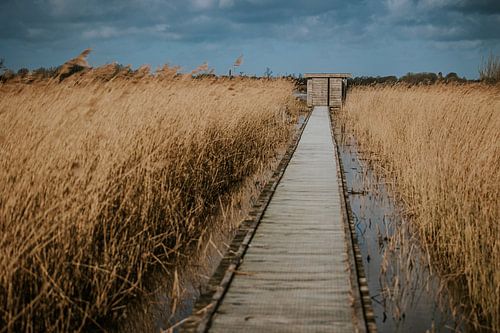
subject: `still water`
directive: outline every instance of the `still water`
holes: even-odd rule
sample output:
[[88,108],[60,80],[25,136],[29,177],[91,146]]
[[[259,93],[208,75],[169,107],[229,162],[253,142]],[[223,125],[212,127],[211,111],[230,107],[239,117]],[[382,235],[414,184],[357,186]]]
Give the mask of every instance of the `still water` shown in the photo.
[[453,315],[453,307],[447,295],[446,287],[433,271],[413,234],[407,221],[390,194],[388,186],[383,179],[379,178],[359,151],[355,139],[347,134],[338,124],[334,130],[348,191],[348,200],[350,204],[367,279],[378,332],[447,332],[464,331],[457,314]]

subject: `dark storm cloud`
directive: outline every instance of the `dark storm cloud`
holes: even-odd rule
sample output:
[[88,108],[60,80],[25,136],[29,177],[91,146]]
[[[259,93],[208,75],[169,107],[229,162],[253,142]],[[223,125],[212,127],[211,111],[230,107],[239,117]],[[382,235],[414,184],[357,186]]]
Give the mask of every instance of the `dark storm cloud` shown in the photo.
[[347,5],[342,1],[325,1],[315,0],[309,1],[287,0],[264,1],[256,0],[205,0],[179,1],[131,0],[113,1],[39,0],[8,0],[0,3],[1,38],[35,41],[59,40],[65,36],[72,38],[110,38],[122,34],[144,34],[191,41],[232,37],[239,38],[272,37],[281,31],[279,27],[292,23],[298,25],[312,23],[311,17],[323,22],[322,27],[318,25],[317,30],[328,29],[331,24],[340,25],[353,21],[366,22],[369,13],[363,1],[352,1]]
[[[347,62],[361,54],[367,67],[375,62],[374,50],[381,63],[396,53],[407,54],[401,60],[401,67],[406,66],[406,58],[426,52],[426,56],[417,59],[436,59],[432,55],[442,54],[442,64],[453,50],[464,50],[460,61],[475,61],[471,52],[484,52],[500,47],[500,0],[239,0],[0,0],[0,57],[4,57],[16,66],[23,66],[32,63],[47,65],[57,63],[87,47],[95,47],[95,62],[101,63],[113,58],[136,63],[149,61],[156,56],[158,62],[166,58],[182,65],[194,66],[206,53],[224,65],[234,60],[225,58],[233,57],[251,46],[255,49],[268,48],[268,58],[253,66],[266,66],[263,61],[274,61],[272,50],[288,53],[290,48],[300,48],[302,53],[295,56],[294,68],[301,64],[300,60],[319,53],[326,64],[332,56]],[[143,52],[145,48],[152,50],[150,54]],[[38,55],[31,54],[37,49]]]
[[490,15],[495,14],[500,14],[500,1],[488,0],[468,0],[464,1],[458,1],[455,3],[451,3],[447,5],[448,9],[459,11],[465,13],[478,13]]
[[[0,17],[1,25],[0,34],[2,38],[35,40],[39,39],[46,40],[59,40],[64,37],[75,38],[83,37],[85,31],[94,29],[99,26],[112,26],[118,29],[133,26],[146,26],[145,20],[158,21],[154,16],[154,7],[148,5],[145,10],[141,3],[146,5],[150,1],[120,1],[110,0],[104,1],[88,0],[84,1],[68,0],[4,0],[0,4]],[[162,3],[161,10],[170,10],[170,3]],[[149,23],[150,27],[156,24]],[[143,17],[149,13],[148,18]]]
[[[365,2],[361,0],[347,2],[343,1],[329,1],[313,0],[309,1],[291,0],[275,0],[273,1],[235,1],[234,4],[226,9],[227,12],[233,20],[240,22],[253,23],[275,23],[286,22],[293,18],[297,18],[329,14],[334,15],[340,13],[349,14],[349,10],[355,7],[359,8]],[[343,15],[344,20],[355,18],[350,15]]]
[[419,1],[405,0],[388,0],[386,3],[388,12],[386,24],[395,26],[400,28],[399,37],[439,41],[462,41],[481,40],[500,39],[500,2],[496,0],[423,0]]
[[[500,2],[496,0],[420,0],[388,0],[376,3],[368,0],[344,1],[307,0],[201,0],[179,1],[143,0],[110,0],[106,1],[92,0],[4,0],[0,5],[0,38],[47,42],[66,38],[79,39],[102,39],[128,35],[138,35],[185,41],[218,40],[227,38],[290,37],[313,39],[323,38],[334,31],[344,28],[346,35],[364,34],[369,30],[376,34],[400,27],[399,33],[395,35],[401,38],[417,38],[433,40],[464,40],[500,38]],[[291,32],[287,37],[287,28]]]

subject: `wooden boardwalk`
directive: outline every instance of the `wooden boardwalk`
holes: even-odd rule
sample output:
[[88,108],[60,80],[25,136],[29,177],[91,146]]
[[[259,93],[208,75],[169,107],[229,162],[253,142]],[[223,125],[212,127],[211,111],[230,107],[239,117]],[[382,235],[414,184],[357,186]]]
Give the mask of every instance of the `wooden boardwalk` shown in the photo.
[[335,147],[332,140],[328,107],[315,107],[308,121],[295,151],[264,213],[240,264],[209,318],[209,332],[364,332],[366,328],[352,255],[352,246],[342,206],[343,202],[338,176],[338,170]]

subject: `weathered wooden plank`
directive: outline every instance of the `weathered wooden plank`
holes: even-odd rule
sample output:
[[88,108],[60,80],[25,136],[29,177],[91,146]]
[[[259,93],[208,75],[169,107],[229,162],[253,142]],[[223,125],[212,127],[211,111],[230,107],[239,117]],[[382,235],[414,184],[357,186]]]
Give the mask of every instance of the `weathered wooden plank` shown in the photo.
[[327,106],[328,104],[328,78],[314,78],[309,81],[312,81],[312,104],[315,106]]
[[341,107],[342,103],[342,79],[340,78],[330,78],[330,94],[329,106],[334,107]]

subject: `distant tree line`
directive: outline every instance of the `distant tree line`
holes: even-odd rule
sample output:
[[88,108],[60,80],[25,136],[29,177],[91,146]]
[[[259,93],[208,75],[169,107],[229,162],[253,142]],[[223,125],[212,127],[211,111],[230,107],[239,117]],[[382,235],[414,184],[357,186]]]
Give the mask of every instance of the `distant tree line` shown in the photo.
[[[360,76],[348,79],[348,86],[359,86],[382,85],[407,84],[408,85],[430,85],[440,83],[459,83],[478,82],[478,80],[469,80],[464,77],[460,77],[456,72],[451,72],[444,76],[441,72],[437,73],[427,72],[414,73],[410,72],[398,78],[399,77],[393,75],[387,76]],[[297,89],[305,92],[307,88],[307,80],[302,77],[295,78]],[[481,79],[481,81],[494,83],[496,82],[500,82],[500,80],[495,81],[491,80],[487,81]]]
[[[128,66],[116,63],[109,64],[94,68],[86,67],[75,65],[67,66],[70,62],[75,60],[75,58],[60,66],[46,68],[42,67],[32,70],[25,68],[21,68],[15,72],[5,67],[3,59],[0,59],[0,82],[15,81],[27,83],[45,79],[57,78],[61,81],[70,76],[78,72],[87,72],[92,70],[95,77],[102,80],[107,81],[118,75],[133,76],[139,75],[147,69],[148,74],[150,69],[148,65],[142,66],[135,70]],[[241,71],[239,76],[227,75],[218,76],[214,73],[214,69],[206,68],[202,65],[191,72],[191,76],[195,79],[214,78],[220,77],[230,79],[241,77],[257,80],[268,79],[268,80],[285,78],[291,80],[305,81],[300,74],[297,77],[295,74],[273,75],[273,72],[268,66],[262,76],[258,76],[254,74],[247,74]],[[156,74],[167,71],[169,73],[173,71],[179,75],[180,66],[170,67],[165,65],[164,67],[157,69]]]
[[30,71],[29,69],[25,68],[21,68],[16,72],[12,71],[4,66],[3,59],[0,62],[0,82],[5,82],[17,78],[25,78],[30,75],[38,79],[42,79],[53,78],[57,76],[59,71],[60,67],[51,67],[47,68],[41,67]]
[[[460,77],[456,72],[450,72],[444,76],[441,72],[437,73],[425,72],[414,73],[410,72],[400,77],[392,75],[388,76],[360,76],[348,79],[349,86],[362,86],[384,84],[391,85],[401,83],[411,85],[429,85],[437,83],[458,83],[477,82],[479,81],[493,84],[500,83],[500,57],[490,54],[489,58],[480,65],[479,70],[479,80],[468,80],[464,77]],[[33,70],[26,68],[22,68],[15,72],[6,67],[4,59],[0,57],[0,82],[4,82],[18,78],[24,79],[23,81],[29,82],[31,78],[38,80],[58,77],[63,66],[45,68],[41,67]],[[295,80],[298,89],[302,90],[306,89],[307,80],[301,75],[290,75],[275,76]],[[140,70],[133,71],[129,66],[125,66],[115,63],[113,69],[114,75],[128,69],[131,75]],[[264,78],[269,79],[273,77],[273,72],[268,66],[262,77],[253,75],[249,76],[241,73],[242,76],[258,79]],[[204,71],[193,76],[199,78],[216,76],[212,71],[208,72]],[[80,71],[86,68],[71,68],[75,71]]]
[[382,84],[386,84],[390,85],[400,83],[404,83],[410,85],[429,85],[439,83],[449,83],[454,82],[458,83],[477,82],[476,80],[468,80],[464,77],[459,77],[457,73],[451,72],[444,76],[441,72],[437,73],[427,72],[414,73],[410,72],[400,77],[392,76],[362,76],[348,79],[348,84],[354,86],[361,86]]

